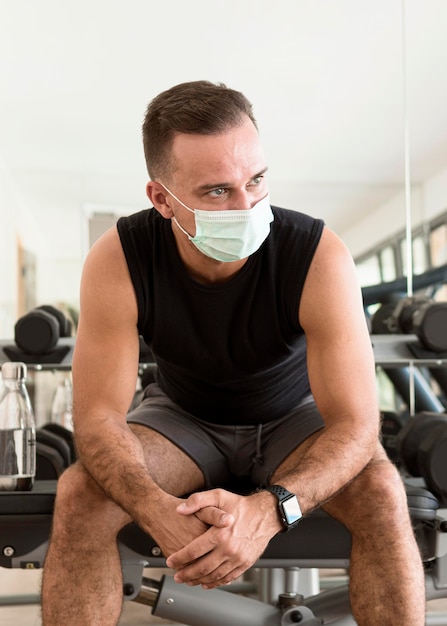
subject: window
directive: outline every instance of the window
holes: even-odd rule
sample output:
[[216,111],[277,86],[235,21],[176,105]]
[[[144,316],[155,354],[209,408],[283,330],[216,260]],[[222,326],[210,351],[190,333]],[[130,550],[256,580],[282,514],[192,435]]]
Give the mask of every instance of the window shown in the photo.
[[427,270],[428,268],[426,251],[425,238],[423,235],[418,235],[413,238],[413,274],[421,274]]
[[430,232],[429,243],[430,249],[431,265],[434,267],[438,267],[447,263],[447,224],[442,224],[435,228]]
[[[406,233],[403,231],[388,239],[357,259],[356,264],[360,280],[360,284],[364,287],[385,282],[390,282],[407,275],[407,256]],[[438,217],[430,223],[415,229],[412,235],[412,259],[413,271],[415,275],[422,274],[432,267],[447,265],[447,212]],[[447,300],[447,284],[436,293],[436,299]]]
[[366,257],[363,261],[362,261],[356,265],[357,270],[361,286],[375,285],[381,283],[381,274],[379,261],[379,257],[377,255]]
[[389,282],[395,280],[397,276],[396,260],[395,255],[394,248],[390,245],[382,249],[380,253],[381,268],[382,282]]

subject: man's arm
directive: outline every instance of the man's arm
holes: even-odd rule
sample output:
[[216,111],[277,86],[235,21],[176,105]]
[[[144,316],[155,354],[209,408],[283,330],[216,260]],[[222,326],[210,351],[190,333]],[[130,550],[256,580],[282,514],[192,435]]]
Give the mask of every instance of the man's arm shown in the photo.
[[164,491],[151,477],[146,466],[142,444],[126,424],[126,416],[135,391],[138,370],[139,342],[137,327],[137,307],[135,294],[116,229],[111,229],[94,246],[86,259],[81,284],[81,310],[73,360],[74,416],[75,439],[80,461],[109,497],[145,529],[153,534],[167,553],[179,548],[207,529],[194,515],[188,519],[174,513],[180,501]]
[[[72,365],[74,390],[73,408],[74,431],[79,459],[89,472],[106,492],[127,511],[136,510],[138,494],[148,495],[149,485],[144,478],[144,462],[141,450],[126,425],[125,418],[136,388],[138,358],[137,306],[130,279],[126,273],[124,257],[119,245],[117,232],[113,229],[107,232],[93,247],[85,262],[81,281],[80,314]],[[121,484],[126,474],[134,476],[130,493],[123,489]],[[126,463],[128,473],[114,471],[114,461],[117,467]]]
[[303,512],[307,512],[326,501],[354,478],[370,461],[377,447],[380,423],[375,374],[374,356],[365,318],[360,288],[353,260],[342,242],[329,229],[325,229],[305,283],[299,314],[300,322],[306,334],[308,371],[311,389],[318,407],[324,419],[325,426],[308,449],[296,468],[287,466],[274,476],[274,480],[298,493]]

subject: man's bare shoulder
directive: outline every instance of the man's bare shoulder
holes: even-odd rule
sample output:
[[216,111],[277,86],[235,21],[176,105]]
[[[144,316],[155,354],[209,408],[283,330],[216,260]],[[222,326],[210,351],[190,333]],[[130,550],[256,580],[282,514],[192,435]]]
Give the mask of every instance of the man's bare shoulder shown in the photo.
[[128,278],[127,266],[119,235],[115,226],[108,230],[94,243],[85,260],[84,267],[84,274],[92,277],[96,275],[101,276],[107,281],[113,278]]

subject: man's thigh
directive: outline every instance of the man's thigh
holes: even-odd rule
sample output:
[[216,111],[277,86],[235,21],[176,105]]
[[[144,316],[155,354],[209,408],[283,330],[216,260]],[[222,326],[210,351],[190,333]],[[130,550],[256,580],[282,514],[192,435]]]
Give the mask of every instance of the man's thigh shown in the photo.
[[[139,437],[144,437],[144,446],[146,453],[146,461],[159,480],[163,481],[169,465],[170,474],[178,475],[182,471],[192,470],[192,483],[194,489],[225,484],[229,478],[229,471],[226,459],[215,444],[211,435],[201,423],[175,403],[161,391],[157,384],[150,384],[146,389],[141,403],[127,415],[127,423],[133,428],[137,425],[147,428],[147,432],[138,428]],[[186,476],[180,476],[181,481],[185,480],[191,486]],[[153,455],[153,451],[157,451],[157,459]],[[199,470],[200,480],[196,480]],[[166,450],[166,461],[163,456]]]
[[252,479],[255,484],[265,485],[275,483],[275,476],[286,472],[295,470],[308,449],[324,427],[324,421],[310,395],[304,402],[282,418],[273,422],[263,425],[262,434],[262,462],[253,468]]
[[175,444],[159,433],[146,426],[130,423],[129,427],[141,442],[144,454],[145,463],[152,478],[163,490],[173,495],[180,496],[204,487],[205,483],[204,475],[192,458],[185,453]]

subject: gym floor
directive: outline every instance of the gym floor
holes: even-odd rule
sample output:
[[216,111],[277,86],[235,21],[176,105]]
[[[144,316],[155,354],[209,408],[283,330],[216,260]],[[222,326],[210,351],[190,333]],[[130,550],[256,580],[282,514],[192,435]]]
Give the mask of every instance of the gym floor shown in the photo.
[[[0,568],[0,597],[19,595],[33,595],[39,593],[41,576],[41,570],[29,571],[24,570]],[[40,607],[35,604],[14,606],[0,606],[0,626],[41,626]],[[119,626],[146,626],[156,624],[170,626],[181,626],[156,617],[151,615],[151,608],[132,602],[125,602],[122,616],[119,622]],[[438,613],[447,614],[447,598],[430,602],[429,606],[430,614],[434,616]],[[344,572],[337,570],[331,571],[323,570],[326,582],[331,575],[335,578],[339,578]],[[146,570],[145,574],[156,579],[160,578],[165,570]],[[447,622],[436,621],[437,624],[447,624]]]

